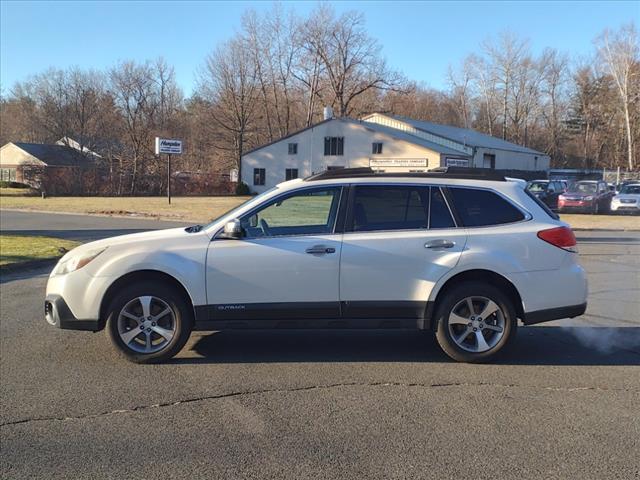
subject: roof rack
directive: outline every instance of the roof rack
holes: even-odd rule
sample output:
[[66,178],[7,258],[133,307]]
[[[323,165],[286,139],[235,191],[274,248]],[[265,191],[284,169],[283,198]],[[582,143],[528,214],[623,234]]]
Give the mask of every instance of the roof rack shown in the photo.
[[333,179],[348,178],[378,177],[383,178],[435,178],[468,179],[498,181],[506,181],[505,176],[493,170],[481,168],[455,167],[440,167],[432,169],[427,172],[377,172],[369,167],[362,167],[360,168],[347,168],[328,170],[306,177],[303,181],[313,181]]

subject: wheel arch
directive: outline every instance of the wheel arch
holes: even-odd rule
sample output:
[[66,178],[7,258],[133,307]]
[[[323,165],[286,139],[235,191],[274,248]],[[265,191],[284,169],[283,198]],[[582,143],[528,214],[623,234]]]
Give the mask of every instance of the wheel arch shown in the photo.
[[146,269],[144,270],[139,270],[127,273],[115,280],[107,289],[101,301],[99,313],[99,330],[104,329],[106,322],[106,311],[115,296],[128,284],[144,281],[155,281],[175,288],[181,295],[195,314],[194,305],[193,300],[184,285],[173,276],[158,270]]
[[473,269],[458,273],[446,280],[444,284],[439,289],[434,300],[429,302],[426,320],[429,323],[424,327],[433,329],[436,323],[432,321],[440,302],[447,292],[462,282],[471,281],[478,281],[490,284],[500,289],[506,294],[513,303],[518,318],[522,319],[524,315],[524,308],[522,298],[514,284],[504,276],[493,271],[481,269]]

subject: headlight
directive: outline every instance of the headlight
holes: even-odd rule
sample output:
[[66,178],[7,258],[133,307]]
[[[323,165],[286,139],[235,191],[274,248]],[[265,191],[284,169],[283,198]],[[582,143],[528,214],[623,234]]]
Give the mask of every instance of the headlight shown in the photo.
[[594,197],[592,196],[588,196],[583,198],[585,199],[583,200],[588,201],[592,201]]
[[71,256],[67,259],[58,263],[52,273],[52,276],[63,275],[73,272],[85,266],[89,263],[105,250],[106,250],[106,246],[102,248],[91,250]]

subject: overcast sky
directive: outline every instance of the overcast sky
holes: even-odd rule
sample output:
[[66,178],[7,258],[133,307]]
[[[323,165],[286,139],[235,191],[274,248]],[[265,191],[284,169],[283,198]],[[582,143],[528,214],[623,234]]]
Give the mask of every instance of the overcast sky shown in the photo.
[[[267,13],[273,4],[269,2],[53,2],[2,1],[0,8],[0,81],[3,94],[7,93],[15,82],[53,66],[59,68],[78,66],[85,68],[106,69],[121,60],[145,60],[162,56],[175,68],[178,82],[188,96],[194,87],[194,73],[214,46],[230,37],[239,29],[241,14],[248,8]],[[605,27],[614,28],[631,21],[640,24],[640,1],[559,2],[367,2],[332,2],[338,12],[354,9],[364,12],[369,33],[380,41],[388,63],[411,79],[436,88],[445,88],[447,67],[451,63],[456,64],[469,53],[476,51],[483,39],[507,29],[529,39],[535,54],[546,47],[554,47],[573,55],[589,55],[592,51],[592,41]],[[287,2],[283,5],[302,15],[313,9],[318,2]]]

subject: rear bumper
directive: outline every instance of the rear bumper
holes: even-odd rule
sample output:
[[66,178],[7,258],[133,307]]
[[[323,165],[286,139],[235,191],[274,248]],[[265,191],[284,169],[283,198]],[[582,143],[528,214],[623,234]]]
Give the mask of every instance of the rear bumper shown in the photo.
[[63,329],[91,331],[96,331],[100,330],[100,323],[98,319],[79,319],[74,316],[63,297],[59,295],[51,294],[46,297],[44,302],[45,312],[45,320],[51,325]]
[[525,313],[522,320],[525,325],[529,325],[567,318],[573,318],[584,314],[587,307],[587,302],[581,304],[563,307],[541,310]]

